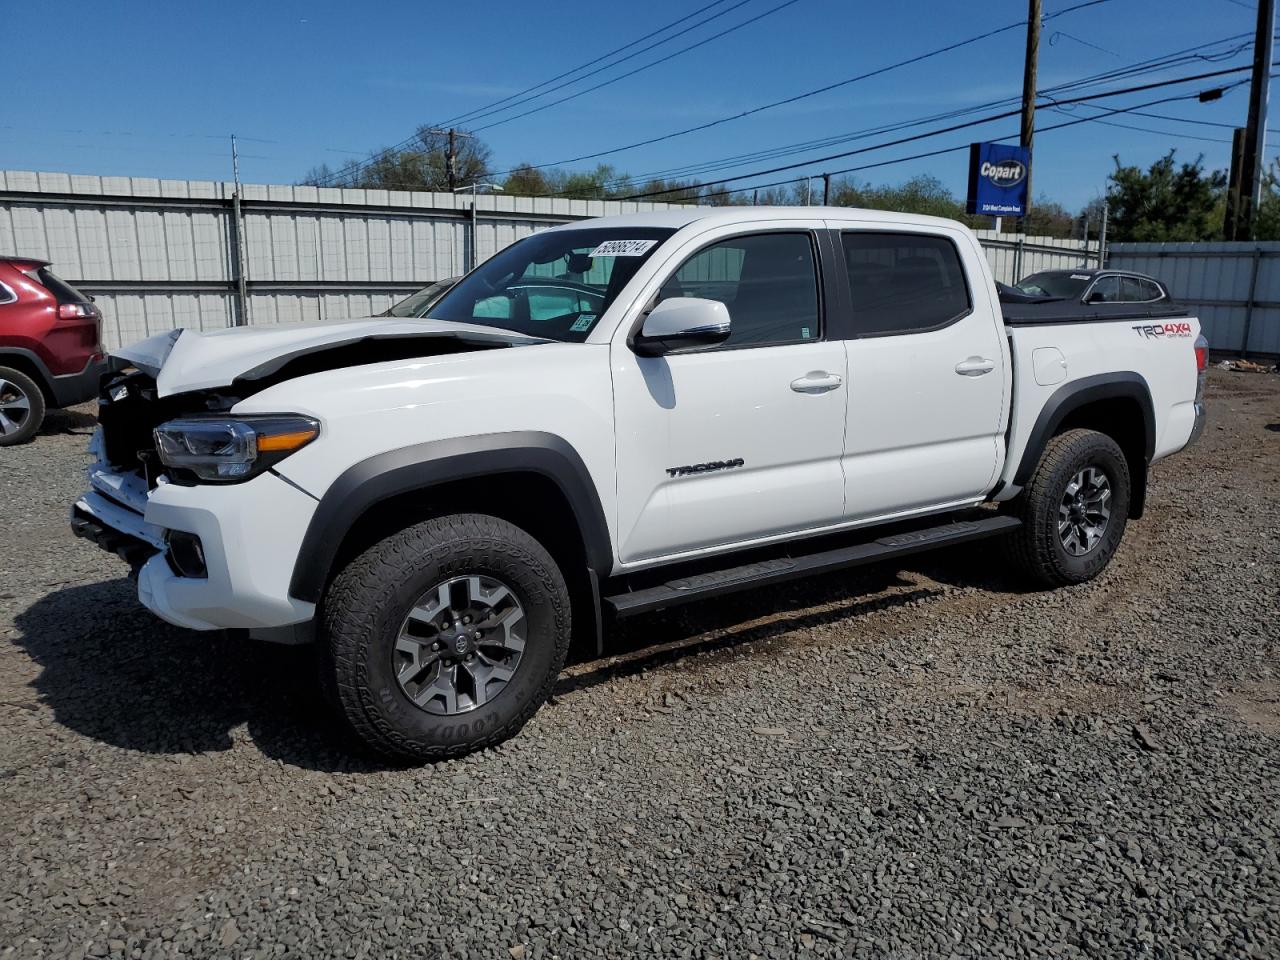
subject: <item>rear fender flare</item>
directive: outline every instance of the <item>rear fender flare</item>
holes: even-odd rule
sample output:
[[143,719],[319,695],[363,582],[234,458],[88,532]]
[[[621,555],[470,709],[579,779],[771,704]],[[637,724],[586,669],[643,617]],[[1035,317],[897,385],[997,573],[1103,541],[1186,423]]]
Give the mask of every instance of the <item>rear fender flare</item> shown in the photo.
[[1154,454],[1156,437],[1156,424],[1153,401],[1148,383],[1140,374],[1132,371],[1119,371],[1086,377],[1065,384],[1052,394],[1041,409],[1029,436],[1013,480],[1014,485],[1023,487],[1028,483],[1048,443],[1071,413],[1087,405],[1098,401],[1116,399],[1130,399],[1136,402],[1142,413],[1144,428],[1143,462],[1132,464],[1135,474],[1132,478],[1131,515],[1135,519],[1141,516],[1145,502],[1146,470]]

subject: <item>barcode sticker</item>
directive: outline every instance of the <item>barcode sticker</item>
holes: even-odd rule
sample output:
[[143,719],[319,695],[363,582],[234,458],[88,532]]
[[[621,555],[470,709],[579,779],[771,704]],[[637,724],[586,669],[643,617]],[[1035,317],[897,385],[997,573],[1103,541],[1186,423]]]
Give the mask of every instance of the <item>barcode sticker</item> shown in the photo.
[[657,240],[612,240],[601,243],[588,256],[593,257],[635,257],[642,256],[657,244]]

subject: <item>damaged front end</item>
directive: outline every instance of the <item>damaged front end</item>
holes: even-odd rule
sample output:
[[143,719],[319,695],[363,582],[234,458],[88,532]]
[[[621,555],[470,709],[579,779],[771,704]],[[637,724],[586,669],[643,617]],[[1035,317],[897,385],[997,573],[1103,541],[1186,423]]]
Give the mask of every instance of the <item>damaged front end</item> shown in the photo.
[[[196,628],[246,625],[301,616],[284,585],[261,597],[262,615],[238,617],[246,595],[251,599],[258,586],[234,583],[242,576],[262,581],[287,575],[288,570],[253,573],[257,558],[240,556],[239,532],[249,515],[261,514],[261,524],[291,522],[304,526],[316,500],[268,470],[295,445],[310,442],[324,427],[316,420],[299,416],[233,415],[233,408],[249,397],[282,382],[342,368],[536,344],[546,341],[501,331],[428,321],[356,320],[341,323],[235,329],[209,334],[175,330],[115,352],[116,370],[104,378],[99,398],[99,427],[89,449],[94,458],[87,471],[89,489],[72,506],[70,521],[74,533],[123,558],[140,578],[140,595],[150,608],[172,622]],[[217,433],[224,427],[242,443],[238,452]]]

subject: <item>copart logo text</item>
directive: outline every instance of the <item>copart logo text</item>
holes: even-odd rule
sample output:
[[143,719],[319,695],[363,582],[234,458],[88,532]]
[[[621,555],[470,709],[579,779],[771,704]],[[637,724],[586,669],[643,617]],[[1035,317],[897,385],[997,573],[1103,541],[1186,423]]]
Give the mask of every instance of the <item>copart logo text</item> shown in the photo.
[[980,168],[980,175],[988,180],[997,187],[1010,187],[1020,183],[1026,176],[1026,167],[1021,161],[1013,160],[1007,160],[997,163],[987,161],[983,162]]

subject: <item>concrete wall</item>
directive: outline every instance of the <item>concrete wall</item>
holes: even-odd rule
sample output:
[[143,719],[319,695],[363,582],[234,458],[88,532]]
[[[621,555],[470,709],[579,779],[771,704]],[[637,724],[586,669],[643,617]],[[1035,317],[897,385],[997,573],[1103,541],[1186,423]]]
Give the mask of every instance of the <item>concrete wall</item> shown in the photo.
[[[470,197],[437,193],[242,184],[243,242],[238,249],[230,183],[0,171],[0,253],[17,253],[52,260],[54,271],[96,298],[104,313],[104,339],[109,349],[176,326],[206,331],[244,323],[259,324],[369,316],[429,282],[463,273],[471,256]],[[479,196],[477,242],[480,260],[538,229],[583,218],[671,208],[670,204],[497,196]],[[1041,269],[1079,266],[1094,262],[1078,241],[1015,237],[983,230],[980,235],[997,279],[1008,282]],[[237,252],[243,255],[246,297],[242,315],[236,281]]]

